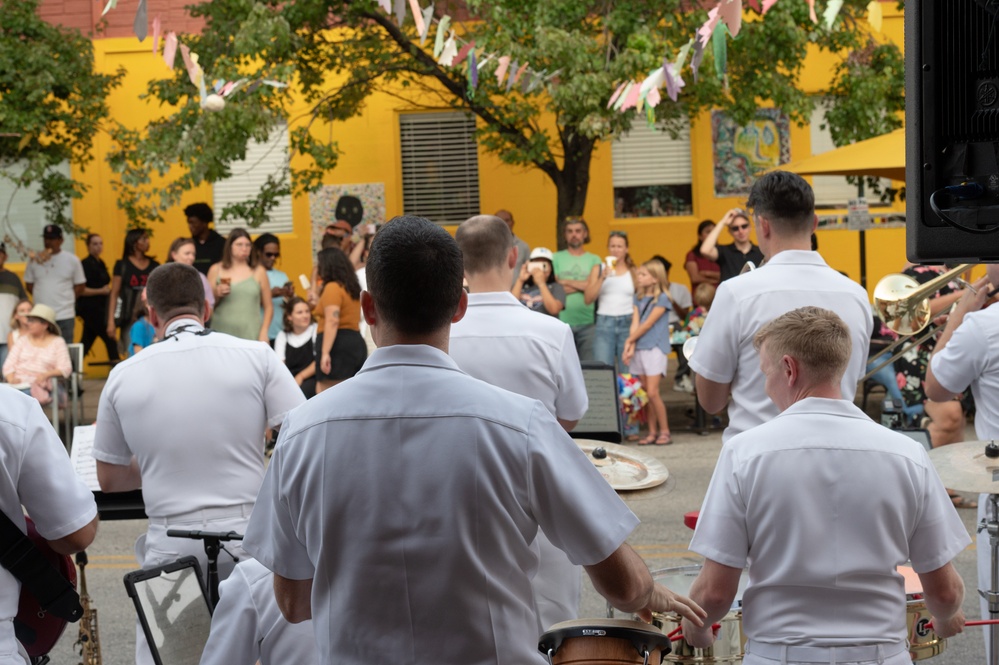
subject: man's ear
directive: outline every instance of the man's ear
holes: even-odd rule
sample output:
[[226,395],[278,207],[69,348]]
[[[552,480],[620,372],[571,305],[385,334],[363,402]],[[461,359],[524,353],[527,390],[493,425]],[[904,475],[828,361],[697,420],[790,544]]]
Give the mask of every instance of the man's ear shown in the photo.
[[468,306],[468,295],[466,291],[462,290],[458,305],[456,309],[455,314],[450,323],[457,323],[464,317]]
[[518,247],[515,245],[511,247],[511,248],[507,258],[508,267],[512,269],[516,266],[517,261],[519,257],[519,252]]
[[360,301],[362,313],[365,321],[369,326],[377,325],[377,314],[373,299],[368,291],[364,290],[361,294]]

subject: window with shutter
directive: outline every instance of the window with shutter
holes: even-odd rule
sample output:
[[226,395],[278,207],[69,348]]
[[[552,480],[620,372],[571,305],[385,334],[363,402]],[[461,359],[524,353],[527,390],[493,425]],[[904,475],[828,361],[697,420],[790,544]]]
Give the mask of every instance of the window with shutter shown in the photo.
[[667,131],[649,127],[643,122],[636,122],[628,133],[624,134],[612,144],[612,161],[615,204],[615,217],[642,217],[683,216],[693,214],[692,175],[689,125],[684,127],[674,140]]
[[[216,216],[215,226],[219,233],[226,235],[234,228],[248,226],[244,220],[236,219],[219,220],[220,213],[226,205],[248,201],[256,197],[270,175],[275,175],[286,167],[289,157],[289,143],[287,127],[284,123],[274,128],[267,142],[249,141],[245,159],[232,163],[230,167],[232,176],[213,184],[213,206]],[[271,210],[267,221],[254,229],[247,229],[254,235],[267,232],[276,234],[293,232],[291,195],[280,198],[277,206]]]
[[439,224],[456,224],[480,213],[478,166],[478,148],[475,138],[475,119],[471,114],[460,112],[431,112],[399,115],[403,186],[403,214],[422,216]]
[[[816,208],[846,208],[849,200],[858,198],[858,187],[854,184],[850,184],[845,176],[813,176],[812,185],[815,196]],[[810,128],[812,155],[817,155],[837,148],[832,140],[828,127],[823,128],[825,121],[825,108],[820,101],[812,112]],[[881,179],[882,189],[888,188],[892,182],[887,179]]]
[[[19,189],[7,177],[0,178],[0,239],[8,234],[32,250],[43,250],[42,232],[44,227],[48,223],[43,202],[36,201],[40,188],[36,185]],[[7,244],[8,263],[27,262],[27,257],[22,255],[13,244]],[[24,166],[15,163],[4,168],[5,172],[15,178],[23,170]],[[64,162],[58,170],[69,178],[70,170],[68,162]],[[73,237],[66,234],[64,246],[72,252],[73,244]],[[65,212],[68,218],[73,216],[71,208]]]

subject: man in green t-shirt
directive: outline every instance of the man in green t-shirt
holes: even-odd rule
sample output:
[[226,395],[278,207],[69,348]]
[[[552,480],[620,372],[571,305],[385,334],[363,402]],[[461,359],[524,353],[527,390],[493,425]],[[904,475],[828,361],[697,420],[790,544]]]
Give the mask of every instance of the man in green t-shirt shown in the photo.
[[554,270],[557,280],[564,288],[567,295],[565,307],[559,315],[561,320],[571,327],[577,352],[581,361],[593,359],[593,342],[595,327],[595,292],[591,300],[586,299],[584,292],[595,284],[602,261],[597,255],[585,251],[582,246],[589,242],[589,232],[587,223],[581,218],[571,218],[564,224],[564,232],[567,249],[556,252],[553,257]]

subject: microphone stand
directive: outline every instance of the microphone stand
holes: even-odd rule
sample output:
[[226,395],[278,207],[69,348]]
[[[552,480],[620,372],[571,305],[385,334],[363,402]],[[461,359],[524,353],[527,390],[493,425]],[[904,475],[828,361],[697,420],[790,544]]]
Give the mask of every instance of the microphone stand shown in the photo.
[[[206,584],[208,588],[209,600],[212,610],[217,606],[219,599],[219,584],[218,559],[223,547],[220,543],[230,541],[239,541],[243,540],[243,535],[234,531],[224,532],[213,532],[197,530],[187,530],[169,529],[166,534],[171,537],[195,539],[203,541],[205,552],[208,560]],[[238,558],[233,557],[234,561],[238,562]]]
[[[979,590],[979,594],[988,604],[990,619],[994,620],[999,619],[999,494],[991,494],[988,499],[989,505],[986,517],[978,525],[978,532],[988,531],[991,554],[991,565],[990,586],[989,590]],[[988,661],[989,665],[999,665],[999,625],[994,623],[989,626],[989,648]]]

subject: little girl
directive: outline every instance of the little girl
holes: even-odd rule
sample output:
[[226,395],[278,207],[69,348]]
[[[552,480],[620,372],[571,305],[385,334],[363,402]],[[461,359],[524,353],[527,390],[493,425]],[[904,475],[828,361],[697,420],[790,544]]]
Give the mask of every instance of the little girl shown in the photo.
[[630,333],[625,343],[623,361],[630,365],[631,374],[638,375],[648,395],[649,402],[646,406],[647,420],[649,432],[647,437],[639,441],[639,445],[669,445],[672,441],[668,423],[665,405],[659,392],[660,377],[664,375],[667,365],[667,356],[670,346],[670,334],[667,312],[673,306],[668,293],[668,281],[662,264],[654,260],[641,265],[635,274],[636,289]]
[[315,342],[317,334],[317,325],[314,321],[310,307],[304,299],[296,296],[288,300],[284,306],[283,328],[275,338],[274,349],[281,361],[286,365],[307,398],[316,396],[316,381],[315,377],[316,365]]

